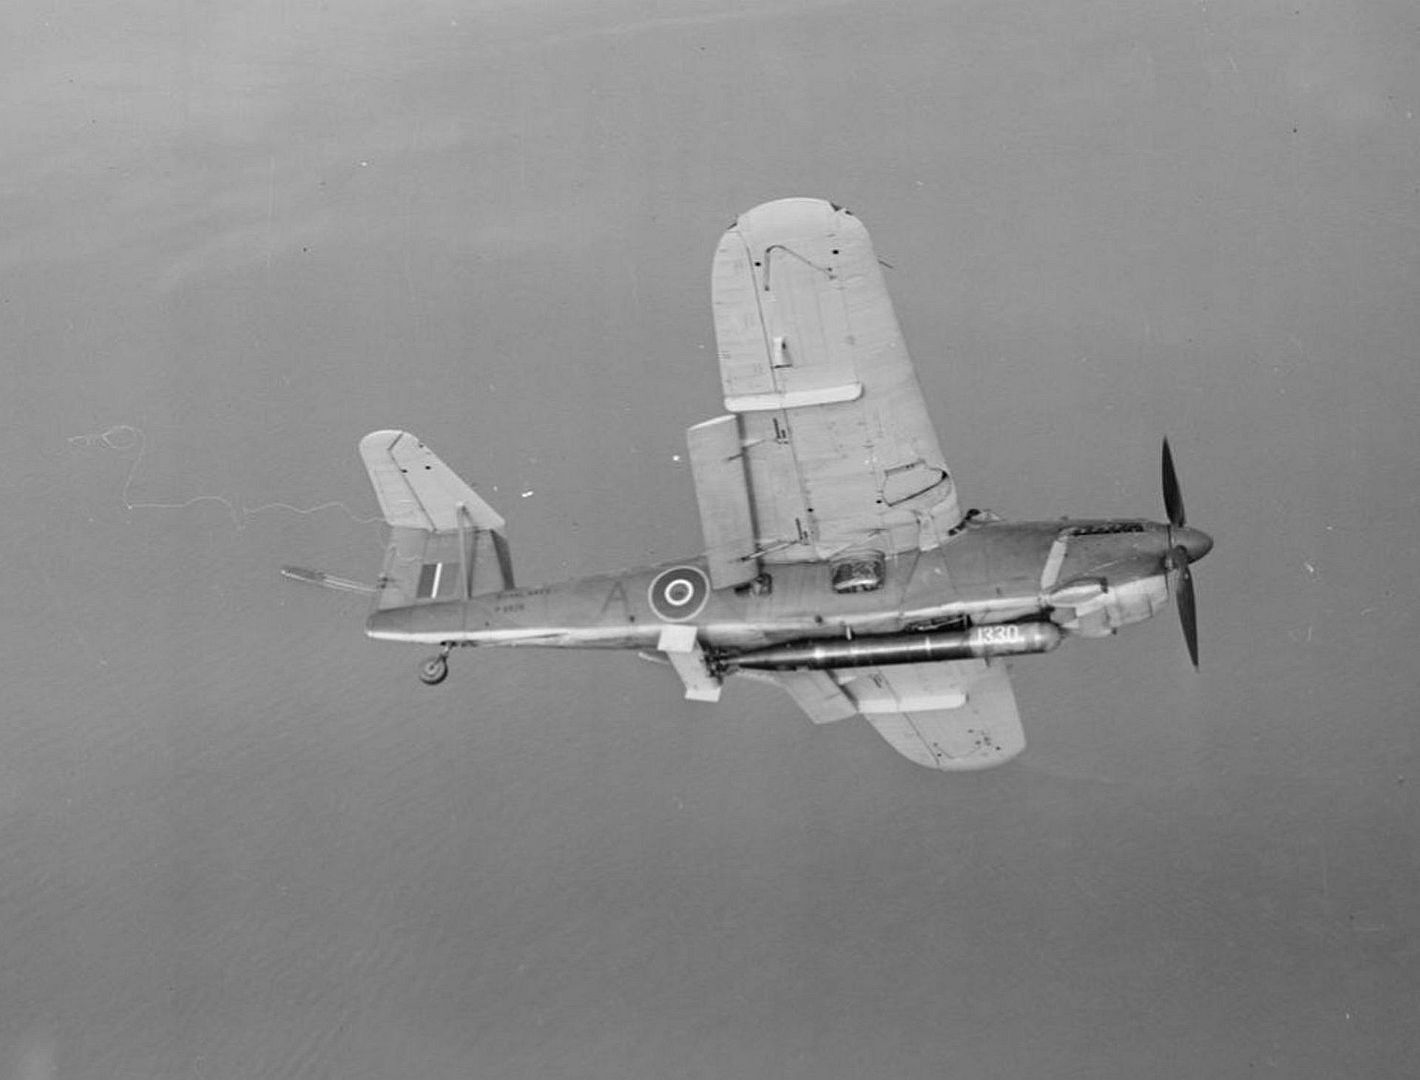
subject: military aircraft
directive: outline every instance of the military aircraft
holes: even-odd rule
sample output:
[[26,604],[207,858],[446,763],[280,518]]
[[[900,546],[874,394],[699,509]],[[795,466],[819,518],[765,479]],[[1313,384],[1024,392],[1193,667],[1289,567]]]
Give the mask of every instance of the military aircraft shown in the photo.
[[399,429],[371,432],[358,446],[389,529],[387,554],[376,586],[287,567],[289,577],[375,596],[365,629],[371,638],[437,646],[418,674],[427,685],[443,683],[454,647],[521,646],[629,649],[669,663],[693,701],[715,702],[730,675],[776,682],[818,724],[860,715],[912,762],[944,771],[999,766],[1026,746],[1005,658],[1055,649],[1067,635],[1097,637],[1151,617],[1174,596],[1194,667],[1199,654],[1191,566],[1212,548],[1211,537],[1188,525],[1167,439],[1161,456],[1166,522],[1124,519],[1007,522],[988,512],[960,510],[954,480],[946,466],[867,231],[851,212],[818,198],[788,198],[760,205],[739,217],[719,242],[712,266],[712,304],[726,414],[689,428],[688,449],[704,539],[703,553],[662,565],[529,588],[515,585],[503,518],[416,437]]

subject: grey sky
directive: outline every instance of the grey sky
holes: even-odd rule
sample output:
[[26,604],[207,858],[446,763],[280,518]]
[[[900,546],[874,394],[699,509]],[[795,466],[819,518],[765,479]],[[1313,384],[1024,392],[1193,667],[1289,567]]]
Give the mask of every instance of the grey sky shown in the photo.
[[[499,1076],[1406,1076],[1417,1054],[1416,490],[1419,33],[1410,4],[219,4],[15,5],[0,18],[0,306],[5,324],[6,590],[0,730],[0,1077]],[[1219,542],[1198,573],[1203,672],[1190,671],[1172,614],[1105,642],[1078,642],[1014,668],[1029,749],[993,774],[948,778],[912,768],[858,722],[815,730],[769,687],[735,686],[716,710],[683,702],[668,673],[621,656],[463,656],[439,692],[417,685],[413,653],[365,642],[360,602],[298,589],[275,576],[286,561],[369,577],[381,538],[355,442],[374,427],[413,429],[508,518],[518,576],[528,582],[693,553],[699,538],[682,430],[719,411],[707,279],[715,240],[739,210],[794,193],[850,205],[870,228],[963,500],[1014,517],[1159,513],[1158,438],[1172,436],[1191,519]]]

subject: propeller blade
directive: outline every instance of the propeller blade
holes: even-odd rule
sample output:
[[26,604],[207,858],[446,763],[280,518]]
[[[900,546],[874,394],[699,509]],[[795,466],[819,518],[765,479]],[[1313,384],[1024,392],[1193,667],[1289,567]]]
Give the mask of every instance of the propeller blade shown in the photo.
[[1182,547],[1174,548],[1173,557],[1177,572],[1175,588],[1175,597],[1182,629],[1193,666],[1197,669],[1199,665],[1195,594],[1187,553]]
[[1186,523],[1186,514],[1180,489],[1167,437],[1163,439],[1162,458],[1162,476],[1164,501],[1168,520],[1173,527],[1183,527]]

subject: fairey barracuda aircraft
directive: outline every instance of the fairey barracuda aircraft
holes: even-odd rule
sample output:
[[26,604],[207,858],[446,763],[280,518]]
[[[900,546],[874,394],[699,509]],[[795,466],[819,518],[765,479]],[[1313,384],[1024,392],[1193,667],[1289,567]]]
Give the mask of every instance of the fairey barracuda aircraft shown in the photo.
[[740,675],[776,682],[817,724],[862,715],[900,754],[941,771],[979,769],[1008,761],[1026,745],[1004,658],[1055,649],[1066,635],[1103,636],[1152,616],[1174,595],[1191,659],[1198,664],[1191,565],[1211,550],[1210,536],[1188,525],[1167,441],[1162,446],[1166,523],[1129,519],[1006,522],[987,512],[962,512],[867,233],[854,215],[823,200],[791,197],[744,213],[723,236],[712,263],[712,301],[726,414],[688,429],[688,445],[704,538],[704,553],[662,565],[532,588],[515,586],[503,519],[415,436],[395,429],[370,433],[359,446],[391,535],[383,570],[376,587],[290,567],[287,575],[331,587],[373,592],[366,633],[372,638],[437,646],[419,674],[428,685],[443,682],[455,646],[527,646],[632,649],[669,663],[694,701],[716,701],[727,676]]

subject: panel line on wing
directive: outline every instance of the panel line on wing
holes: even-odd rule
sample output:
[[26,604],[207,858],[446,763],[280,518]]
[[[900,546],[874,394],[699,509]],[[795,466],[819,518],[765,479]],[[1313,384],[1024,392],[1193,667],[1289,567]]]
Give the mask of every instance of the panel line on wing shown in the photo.
[[772,267],[771,255],[776,251],[782,251],[814,270],[825,275],[830,280],[836,280],[836,276],[831,267],[819,265],[782,242],[766,246],[763,259],[763,292],[771,292],[771,283],[770,278]]

